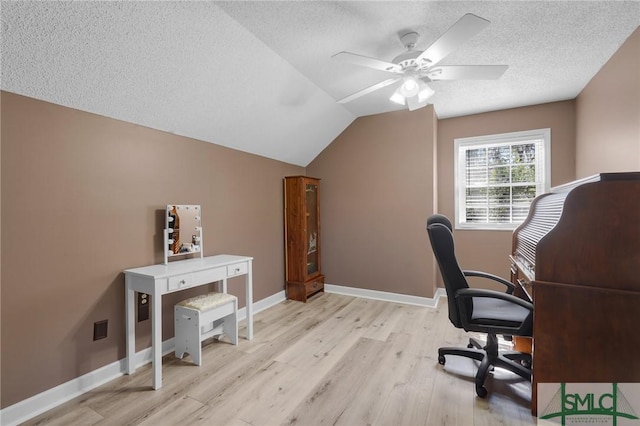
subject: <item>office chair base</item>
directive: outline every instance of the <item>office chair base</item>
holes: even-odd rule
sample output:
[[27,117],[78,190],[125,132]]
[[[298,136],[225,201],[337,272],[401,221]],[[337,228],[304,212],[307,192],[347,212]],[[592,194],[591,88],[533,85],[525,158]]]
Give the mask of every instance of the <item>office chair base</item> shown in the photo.
[[469,344],[468,342],[467,348],[471,348],[484,349],[484,348],[483,344],[479,341],[473,338],[469,338]]
[[487,343],[483,348],[476,339],[471,339],[467,348],[453,347],[447,347],[439,348],[438,353],[438,362],[442,365],[446,363],[445,355],[463,356],[480,362],[475,378],[475,384],[476,394],[483,399],[488,393],[484,385],[485,379],[494,366],[500,367],[512,372],[527,380],[531,380],[531,369],[526,367],[531,365],[531,355],[525,353],[514,351],[505,351],[499,352],[497,339],[495,335],[489,334],[487,339]]
[[450,347],[444,347],[438,349],[439,356],[438,357],[438,362],[442,365],[444,365],[446,361],[445,359],[445,355],[451,355],[460,356],[473,359],[482,362],[486,355],[485,351],[481,349],[468,348]]

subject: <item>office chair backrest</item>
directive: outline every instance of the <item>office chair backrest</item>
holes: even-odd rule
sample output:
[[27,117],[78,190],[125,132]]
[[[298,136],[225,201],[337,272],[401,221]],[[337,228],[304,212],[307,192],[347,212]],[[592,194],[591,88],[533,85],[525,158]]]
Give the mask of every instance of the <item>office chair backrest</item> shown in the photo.
[[[458,302],[456,299],[456,293],[461,289],[468,288],[468,284],[455,256],[454,242],[452,233],[449,227],[437,217],[431,216],[427,222],[427,229],[432,248],[438,264],[444,282],[447,295],[449,318],[456,328],[463,328]],[[472,312],[471,300],[468,300],[467,312]],[[445,218],[447,223],[450,227],[450,222]]]
[[452,225],[450,221],[446,216],[439,214],[435,214],[428,217],[427,222],[427,228],[431,225],[437,223],[444,224],[452,233],[453,231]]

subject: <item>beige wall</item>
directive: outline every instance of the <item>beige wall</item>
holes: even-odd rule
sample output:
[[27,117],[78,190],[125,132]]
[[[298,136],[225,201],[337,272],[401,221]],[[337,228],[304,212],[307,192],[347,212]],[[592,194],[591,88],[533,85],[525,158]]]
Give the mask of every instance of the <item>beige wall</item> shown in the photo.
[[432,106],[412,112],[401,111],[358,118],[307,167],[307,175],[321,178],[321,206],[323,271],[329,284],[429,297],[434,294],[434,266],[425,228],[426,217],[434,211],[434,154],[437,123]]
[[576,177],[580,178],[603,172],[640,171],[640,28],[638,28],[580,93],[576,101],[577,125],[576,166]]
[[[161,262],[165,204],[202,204],[205,255],[224,253],[254,256],[254,301],[284,290],[283,248],[282,179],[285,175],[305,173],[302,168],[206,143],[8,93],[2,91],[2,164],[1,168],[2,246],[2,408],[125,357],[124,292],[123,269]],[[163,340],[173,336],[172,306],[178,299],[193,294],[194,290],[164,297]],[[138,350],[150,346],[150,320],[138,323]],[[108,338],[92,342],[93,322],[109,319]],[[230,291],[239,296],[244,306],[243,279],[230,280]]]
[[[454,139],[458,138],[487,135],[543,128],[551,128],[551,185],[555,186],[573,180],[575,167],[575,108],[574,101],[566,101],[440,120],[438,124],[438,200],[439,212],[448,216],[453,220],[454,216]],[[455,230],[457,255],[464,269],[480,269],[509,279],[509,267],[508,256],[511,252],[512,231]]]

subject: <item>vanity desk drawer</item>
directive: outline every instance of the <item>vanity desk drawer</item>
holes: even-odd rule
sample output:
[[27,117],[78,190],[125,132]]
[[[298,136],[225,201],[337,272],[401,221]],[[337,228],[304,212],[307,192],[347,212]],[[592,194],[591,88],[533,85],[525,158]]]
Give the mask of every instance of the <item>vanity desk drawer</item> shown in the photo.
[[[167,278],[167,291],[170,292],[184,289],[190,287],[216,282],[227,278],[227,268],[223,267],[222,267],[182,274]],[[245,272],[246,270],[246,263],[245,265]],[[235,274],[238,275],[239,271]]]
[[228,277],[232,277],[238,275],[243,275],[247,273],[248,269],[248,264],[246,263],[238,263],[240,264],[236,264],[227,266],[227,275]]
[[174,291],[182,289],[189,287],[193,285],[193,280],[191,274],[183,274],[167,278],[167,291]]

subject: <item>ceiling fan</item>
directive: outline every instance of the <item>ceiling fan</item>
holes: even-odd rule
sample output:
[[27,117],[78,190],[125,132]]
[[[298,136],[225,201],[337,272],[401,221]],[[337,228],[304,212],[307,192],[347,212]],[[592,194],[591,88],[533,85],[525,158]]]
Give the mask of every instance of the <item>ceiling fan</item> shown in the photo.
[[461,18],[424,51],[414,50],[420,34],[414,32],[410,32],[401,36],[400,40],[407,50],[396,57],[390,62],[347,52],[340,52],[331,57],[355,64],[391,73],[393,77],[359,91],[337,101],[344,104],[374,91],[401,81],[403,82],[389,99],[401,105],[407,105],[410,111],[427,106],[427,99],[436,93],[426,84],[431,81],[469,79],[485,80],[498,79],[507,69],[508,65],[437,65],[440,61],[463,43],[489,25],[490,21],[469,13]]

